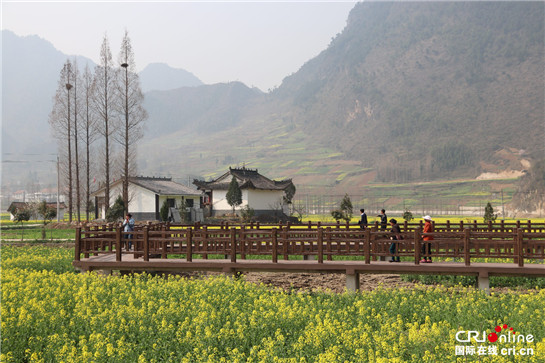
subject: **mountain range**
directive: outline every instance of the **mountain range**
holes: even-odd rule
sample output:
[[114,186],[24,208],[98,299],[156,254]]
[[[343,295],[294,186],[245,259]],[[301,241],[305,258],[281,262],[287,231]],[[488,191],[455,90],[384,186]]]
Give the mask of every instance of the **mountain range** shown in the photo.
[[[372,182],[402,182],[449,178],[474,178],[482,173],[525,169],[530,162],[545,156],[544,8],[544,2],[363,2],[356,5],[350,13],[345,27],[318,56],[308,61],[295,73],[286,77],[278,88],[267,94],[238,82],[206,85],[188,71],[173,69],[164,64],[150,65],[140,73],[148,117],[145,138],[139,144],[139,170],[141,174],[169,175],[179,179],[196,176],[202,178],[217,176],[236,164],[254,167],[272,178],[293,178],[296,185],[347,191]],[[46,41],[37,37],[20,37],[3,30],[4,63],[3,100],[2,150],[32,150],[46,146],[47,120],[59,72],[66,57]],[[19,132],[23,124],[29,133]]]

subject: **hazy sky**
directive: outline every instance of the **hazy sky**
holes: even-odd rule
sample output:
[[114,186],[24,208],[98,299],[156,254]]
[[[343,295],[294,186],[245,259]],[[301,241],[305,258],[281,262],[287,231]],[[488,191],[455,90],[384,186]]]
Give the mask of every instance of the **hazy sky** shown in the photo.
[[159,62],[191,72],[207,84],[237,80],[265,91],[281,84],[283,78],[297,71],[303,64],[326,48],[332,38],[344,29],[349,12],[357,1],[315,2],[200,2],[181,1],[157,2],[120,1],[54,2],[40,1],[26,2],[2,0],[2,29],[8,29],[21,36],[36,34],[49,41],[59,50],[68,55],[82,55],[98,62],[99,51],[104,33],[108,36],[114,59],[116,60],[124,30],[128,30],[132,41],[137,67],[140,71],[149,63]]

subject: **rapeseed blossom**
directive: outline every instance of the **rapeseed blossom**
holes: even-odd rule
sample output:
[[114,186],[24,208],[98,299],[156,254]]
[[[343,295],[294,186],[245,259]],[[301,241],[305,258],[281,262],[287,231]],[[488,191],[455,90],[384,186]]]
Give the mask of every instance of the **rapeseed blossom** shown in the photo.
[[[444,362],[469,361],[498,362],[508,361],[539,362],[545,360],[545,291],[487,296],[476,289],[460,286],[451,288],[418,286],[412,289],[392,289],[380,288],[371,292],[335,294],[329,293],[290,293],[221,276],[204,279],[166,278],[144,274],[133,276],[105,276],[94,273],[78,274],[70,267],[73,251],[58,249],[31,249],[2,247],[1,362],[316,362]],[[523,346],[534,350],[533,356],[455,356],[456,332],[463,330],[484,330],[506,322],[520,331],[533,334],[536,339]]]

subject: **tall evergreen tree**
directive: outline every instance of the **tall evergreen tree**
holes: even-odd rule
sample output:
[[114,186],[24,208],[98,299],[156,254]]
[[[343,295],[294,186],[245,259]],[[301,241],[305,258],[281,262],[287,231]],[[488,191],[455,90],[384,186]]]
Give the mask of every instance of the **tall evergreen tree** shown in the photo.
[[485,208],[484,218],[483,218],[485,223],[486,222],[490,221],[493,222],[496,220],[497,215],[495,213],[494,215],[494,210],[490,202],[488,202]]
[[229,188],[227,192],[226,197],[228,204],[232,207],[233,213],[234,216],[235,212],[235,208],[240,205],[242,204],[242,193],[235,177],[233,176],[231,181],[229,185]]
[[342,211],[343,215],[343,219],[347,221],[347,222],[351,220],[353,213],[353,205],[352,205],[350,197],[346,193],[342,200],[340,206],[340,210]]

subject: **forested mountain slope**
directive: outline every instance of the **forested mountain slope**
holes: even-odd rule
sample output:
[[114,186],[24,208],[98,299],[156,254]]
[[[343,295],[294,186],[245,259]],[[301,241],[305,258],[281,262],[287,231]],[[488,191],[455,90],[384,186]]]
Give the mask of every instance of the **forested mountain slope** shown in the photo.
[[314,141],[332,146],[351,159],[359,160],[366,166],[377,167],[379,180],[408,180],[460,174],[476,175],[489,164],[510,167],[497,153],[504,149],[516,148],[526,157],[532,158],[544,154],[544,2],[364,2],[356,5],[350,14],[347,26],[320,55],[306,63],[298,72],[286,78],[281,86],[273,93],[282,118],[293,123],[310,135]]

